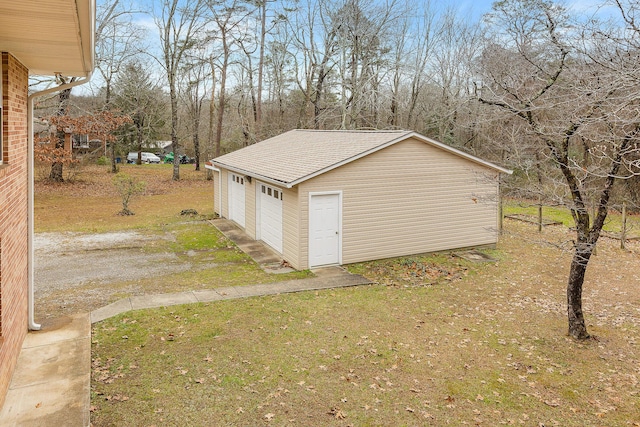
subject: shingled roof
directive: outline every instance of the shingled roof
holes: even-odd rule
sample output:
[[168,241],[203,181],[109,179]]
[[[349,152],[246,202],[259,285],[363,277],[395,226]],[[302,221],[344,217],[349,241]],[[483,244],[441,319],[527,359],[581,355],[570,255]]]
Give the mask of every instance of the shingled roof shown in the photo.
[[390,130],[361,131],[347,130],[302,130],[298,129],[287,132],[214,159],[210,162],[216,166],[290,187],[403,140],[412,137],[472,161],[504,173],[512,173],[510,171],[411,131],[401,130],[396,131]]

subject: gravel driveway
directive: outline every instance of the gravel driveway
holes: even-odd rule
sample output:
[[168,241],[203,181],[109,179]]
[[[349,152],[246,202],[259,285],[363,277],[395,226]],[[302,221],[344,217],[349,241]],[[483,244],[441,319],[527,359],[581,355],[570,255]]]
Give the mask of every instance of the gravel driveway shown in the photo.
[[37,316],[48,318],[72,312],[94,309],[106,303],[113,292],[108,285],[115,282],[129,281],[156,276],[160,277],[164,275],[189,270],[191,266],[190,262],[181,261],[174,252],[152,252],[144,250],[145,246],[152,244],[156,239],[171,240],[173,235],[148,236],[132,231],[98,234],[68,233],[38,233],[34,236],[36,312]]

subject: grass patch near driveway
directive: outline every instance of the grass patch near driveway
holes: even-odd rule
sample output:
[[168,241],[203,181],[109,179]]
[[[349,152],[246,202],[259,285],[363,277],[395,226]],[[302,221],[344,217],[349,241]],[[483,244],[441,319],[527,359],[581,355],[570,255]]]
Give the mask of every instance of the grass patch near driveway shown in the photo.
[[180,212],[185,209],[195,209],[203,218],[211,218],[213,214],[213,182],[205,180],[204,171],[196,172],[193,165],[185,165],[180,169],[181,181],[171,180],[172,166],[168,164],[154,165],[134,165],[124,164],[119,166],[120,171],[147,183],[145,193],[131,198],[130,209],[136,214],[132,216],[120,216],[116,214],[122,209],[121,199],[112,181],[114,176],[106,166],[85,165],[73,182],[58,183],[36,182],[35,195],[35,224],[36,232],[103,232],[151,227],[161,224],[184,221],[185,217],[181,216]]
[[564,289],[570,254],[559,249],[572,235],[561,228],[543,230],[542,239],[533,226],[507,220],[507,232],[492,255],[499,262],[475,264],[445,255],[413,257],[359,264],[351,268],[379,281],[378,285],[244,299],[131,312],[93,325],[92,423],[96,426],[179,425],[207,426],[240,425],[357,426],[418,425],[633,426],[640,423],[640,275],[637,271],[639,248],[621,252],[613,241],[603,240],[590,267],[584,293],[585,311],[593,340],[579,343],[567,338]]

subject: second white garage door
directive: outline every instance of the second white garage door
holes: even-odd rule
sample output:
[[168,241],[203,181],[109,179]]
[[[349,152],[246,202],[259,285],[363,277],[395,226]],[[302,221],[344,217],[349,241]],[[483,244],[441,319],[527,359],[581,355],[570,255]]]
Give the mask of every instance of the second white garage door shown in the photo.
[[257,189],[258,193],[258,238],[282,254],[283,248],[283,235],[282,202],[283,198],[282,191],[274,187],[263,184],[259,184]]

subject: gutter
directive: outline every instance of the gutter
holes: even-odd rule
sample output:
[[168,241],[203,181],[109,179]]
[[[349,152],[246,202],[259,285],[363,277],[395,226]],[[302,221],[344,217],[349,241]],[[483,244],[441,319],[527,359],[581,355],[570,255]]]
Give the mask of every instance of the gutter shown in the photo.
[[92,74],[91,70],[84,79],[65,84],[33,93],[28,96],[27,126],[28,138],[28,162],[27,166],[28,174],[28,329],[32,331],[36,331],[41,329],[41,325],[35,322],[34,298],[34,245],[33,241],[34,237],[34,142],[33,129],[34,107],[34,99],[48,94],[60,91],[84,84],[90,81]]

